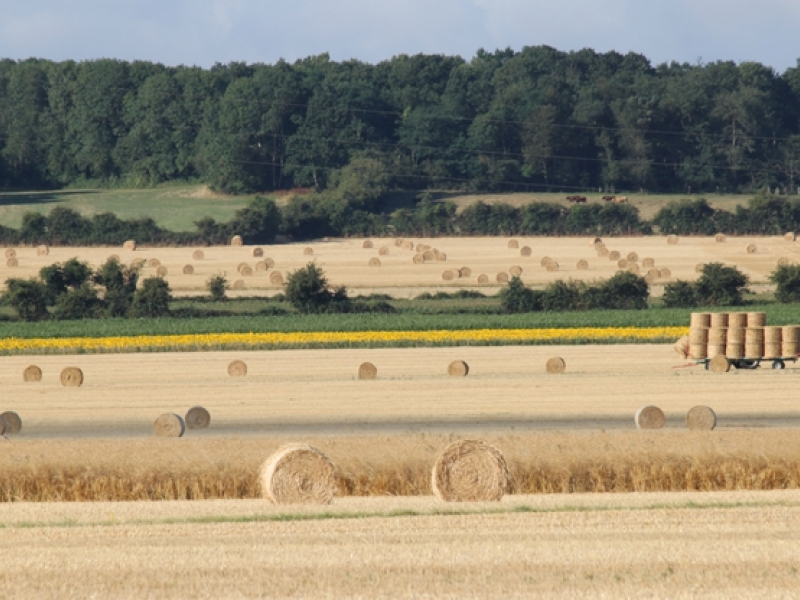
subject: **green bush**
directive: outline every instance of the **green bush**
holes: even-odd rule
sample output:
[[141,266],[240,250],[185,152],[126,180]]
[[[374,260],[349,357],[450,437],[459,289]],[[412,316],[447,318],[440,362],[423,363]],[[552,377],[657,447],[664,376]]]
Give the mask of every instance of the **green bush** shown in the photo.
[[97,290],[87,283],[85,283],[75,288],[68,290],[59,296],[54,306],[52,316],[57,320],[76,320],[88,318],[94,318],[98,316],[102,308],[102,303],[98,296]]
[[220,274],[210,276],[206,282],[206,288],[210,295],[211,300],[216,301],[224,301],[226,298],[226,291],[229,289],[228,282],[225,276]]
[[644,278],[628,272],[618,272],[611,278],[598,285],[596,294],[592,294],[592,302],[586,301],[586,308],[593,309],[635,309],[639,310],[648,308],[647,302],[649,295],[649,286]]
[[95,284],[105,287],[103,298],[103,313],[110,317],[122,317],[126,315],[132,303],[136,290],[139,275],[138,270],[123,266],[115,259],[108,259],[96,272],[91,279]]
[[140,317],[157,318],[169,315],[169,303],[171,300],[171,291],[168,282],[160,277],[151,277],[143,280],[141,288],[136,291],[130,308],[129,315],[133,317]]
[[695,291],[695,286],[690,282],[680,280],[666,284],[664,289],[663,300],[664,306],[670,308],[691,308],[698,305],[697,298]]
[[584,306],[583,297],[587,286],[583,282],[558,280],[549,284],[545,289],[542,295],[542,308],[547,311],[556,312],[574,310],[581,310]]
[[777,301],[783,303],[791,303],[800,302],[800,265],[788,265],[786,266],[780,266],[769,276],[769,280],[777,285],[775,296]]
[[526,287],[519,276],[513,276],[506,286],[500,292],[501,311],[505,313],[519,313],[539,311],[542,310],[542,303],[541,292],[536,292]]
[[350,312],[351,304],[344,287],[334,289],[330,288],[327,280],[322,269],[312,262],[288,275],[285,294],[288,301],[299,311],[303,313],[338,312]]
[[748,280],[747,276],[736,268],[727,266],[721,263],[709,263],[704,265],[701,275],[696,282],[694,288],[698,304],[704,306],[724,306],[741,305]]
[[3,295],[3,301],[16,310],[20,318],[25,321],[41,321],[49,315],[47,308],[49,295],[48,289],[43,282],[33,280],[13,279],[6,280],[6,290]]

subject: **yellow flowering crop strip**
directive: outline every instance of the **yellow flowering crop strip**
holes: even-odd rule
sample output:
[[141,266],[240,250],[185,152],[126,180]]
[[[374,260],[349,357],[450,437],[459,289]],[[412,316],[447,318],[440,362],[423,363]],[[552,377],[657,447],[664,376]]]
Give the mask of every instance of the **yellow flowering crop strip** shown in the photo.
[[140,336],[49,338],[7,338],[0,340],[0,353],[9,354],[36,353],[124,352],[202,350],[222,350],[230,348],[274,349],[291,348],[396,346],[467,345],[492,345],[577,343],[664,342],[673,340],[687,333],[687,327],[618,327],[600,328],[586,327],[582,328],[442,330],[412,331],[295,332],[249,333],[228,333]]

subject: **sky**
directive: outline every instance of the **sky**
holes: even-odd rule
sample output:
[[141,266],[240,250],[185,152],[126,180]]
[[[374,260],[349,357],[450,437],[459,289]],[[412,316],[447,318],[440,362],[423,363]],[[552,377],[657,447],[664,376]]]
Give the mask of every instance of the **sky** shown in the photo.
[[36,57],[59,61],[105,58],[154,61],[168,65],[198,65],[204,67],[235,61],[269,63],[327,53],[335,60],[356,59],[374,64],[398,54],[446,54],[472,58],[478,49],[493,50],[546,44],[564,51],[591,48],[599,52],[641,53],[655,64],[674,61],[696,64],[724,60],[760,62],[780,72],[797,65],[800,57],[800,0],[231,0],[0,0],[0,58],[22,59]]

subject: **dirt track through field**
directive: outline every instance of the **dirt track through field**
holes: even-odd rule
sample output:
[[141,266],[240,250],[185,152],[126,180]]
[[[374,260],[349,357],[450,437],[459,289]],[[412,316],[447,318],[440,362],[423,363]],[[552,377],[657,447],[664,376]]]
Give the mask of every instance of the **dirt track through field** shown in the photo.
[[[496,275],[515,266],[522,267],[522,280],[528,285],[540,285],[566,278],[589,280],[612,277],[619,269],[616,261],[597,257],[587,238],[517,238],[520,247],[530,246],[532,256],[522,257],[519,249],[509,249],[506,237],[454,238],[413,239],[414,243],[424,242],[446,254],[447,260],[413,264],[412,259],[416,251],[402,250],[394,245],[394,239],[375,239],[373,249],[363,249],[361,239],[351,239],[264,246],[264,256],[274,259],[276,265],[268,271],[255,271],[256,261],[263,260],[252,256],[253,246],[203,248],[203,260],[192,259],[193,248],[140,248],[133,252],[120,248],[51,248],[49,256],[37,256],[35,248],[17,248],[18,267],[10,268],[0,260],[0,282],[12,277],[34,276],[41,267],[76,256],[97,266],[116,253],[125,265],[137,258],[157,258],[168,271],[166,277],[176,294],[205,293],[205,282],[209,276],[222,273],[232,282],[240,278],[246,289],[230,293],[241,296],[271,294],[281,291],[281,286],[270,283],[270,272],[279,270],[284,276],[313,260],[324,269],[331,283],[345,286],[353,293],[388,293],[395,297],[413,297],[425,291],[468,289],[482,289],[489,293],[497,291]],[[619,251],[623,259],[631,252],[637,252],[641,275],[649,271],[642,266],[645,258],[653,258],[657,269],[669,268],[671,275],[655,280],[654,291],[659,294],[663,285],[678,278],[692,280],[697,277],[696,264],[716,261],[737,266],[756,284],[764,284],[781,257],[796,263],[800,258],[800,243],[787,241],[780,237],[729,237],[725,243],[717,243],[710,237],[681,238],[677,245],[668,245],[664,236],[609,238],[604,240],[610,251]],[[445,281],[442,276],[443,271],[470,267],[471,276]],[[560,264],[558,271],[548,272],[540,263],[546,255]],[[240,276],[236,268],[243,262],[255,270],[252,276]],[[141,273],[143,277],[156,275],[156,267],[146,266]],[[489,277],[489,284],[478,285],[477,278],[482,273]],[[577,270],[577,261],[588,260],[588,270]],[[380,258],[381,267],[368,267],[369,259]],[[182,268],[191,264],[194,274],[183,275]],[[745,248],[753,243],[757,252],[749,254]],[[379,255],[379,248],[388,247],[388,255]],[[306,247],[312,248],[313,255],[303,254]]]
[[581,595],[615,597],[643,596],[678,597],[786,597],[794,594],[799,584],[797,530],[800,525],[800,497],[796,491],[754,493],[581,495],[507,498],[499,504],[445,506],[431,499],[344,500],[322,508],[272,507],[260,501],[2,505],[0,515],[6,525],[1,539],[5,567],[0,575],[3,588],[18,596],[85,597],[90,595],[182,597],[281,596],[394,597],[411,595],[505,597]]
[[[768,369],[714,374],[680,360],[669,345],[553,346],[308,350],[10,357],[0,359],[0,384],[5,389],[0,408],[21,414],[24,437],[151,436],[153,420],[164,412],[184,414],[189,407],[200,404],[212,413],[211,428],[195,435],[260,434],[281,431],[336,433],[418,429],[435,431],[522,428],[582,428],[633,427],[633,415],[640,406],[653,403],[666,411],[669,427],[682,427],[686,412],[698,403],[710,406],[718,413],[720,427],[751,425],[794,425],[800,422],[800,407],[795,399],[800,379],[800,368],[790,365],[783,371]],[[73,365],[82,368],[86,380],[80,388],[64,388],[58,380],[62,368]],[[563,356],[568,368],[563,375],[548,375],[544,364],[551,356]],[[356,379],[359,364],[371,360],[379,371],[374,382]],[[468,377],[448,377],[447,365],[458,358],[471,366]],[[42,382],[26,383],[21,376],[25,366],[39,364],[44,374]],[[230,378],[226,369],[233,359],[245,360],[249,368],[246,377]]]

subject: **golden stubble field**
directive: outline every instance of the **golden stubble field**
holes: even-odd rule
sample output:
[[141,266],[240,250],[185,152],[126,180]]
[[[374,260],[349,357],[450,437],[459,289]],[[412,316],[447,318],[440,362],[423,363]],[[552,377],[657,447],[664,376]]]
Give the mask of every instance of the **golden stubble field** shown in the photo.
[[[520,247],[530,246],[531,257],[520,256],[520,249],[509,249],[506,237],[410,239],[415,243],[422,242],[446,254],[447,260],[413,264],[414,253],[395,246],[394,239],[374,239],[372,249],[362,248],[363,239],[339,239],[298,244],[263,246],[264,256],[275,260],[274,270],[254,272],[252,276],[240,276],[237,267],[244,262],[253,269],[260,259],[252,256],[253,246],[203,247],[203,260],[192,259],[194,248],[141,248],[131,251],[120,248],[51,248],[49,256],[37,256],[35,248],[17,248],[18,267],[9,267],[0,260],[0,282],[12,277],[34,276],[41,267],[76,256],[97,266],[115,253],[125,265],[137,258],[148,259],[157,258],[168,270],[166,278],[177,295],[205,293],[205,280],[213,274],[223,273],[232,282],[241,279],[246,289],[231,291],[234,296],[273,294],[281,291],[281,286],[270,283],[270,272],[279,271],[283,276],[313,260],[324,269],[331,283],[345,286],[354,294],[380,292],[399,297],[411,297],[430,290],[483,289],[490,293],[498,289],[497,274],[518,266],[522,268],[522,279],[528,285],[543,285],[555,280],[568,278],[590,280],[610,277],[619,270],[616,261],[597,257],[588,238],[517,237]],[[763,285],[781,257],[793,262],[800,260],[800,243],[787,241],[780,237],[728,237],[726,242],[718,243],[707,237],[681,238],[677,245],[668,245],[664,236],[605,238],[609,251],[619,251],[623,258],[631,252],[637,252],[640,268],[645,258],[653,258],[657,269],[669,269],[671,276],[656,280],[653,286],[656,293],[669,281],[697,278],[696,264],[717,261],[737,266],[756,284]],[[470,268],[471,276],[446,281],[441,277],[444,270]],[[550,272],[540,265],[545,255],[559,263],[559,270]],[[141,271],[144,277],[156,275],[156,267],[146,267]],[[477,278],[481,273],[489,276],[489,284],[478,285]],[[588,270],[577,270],[578,260],[588,260]],[[372,268],[368,264],[371,258],[379,258],[381,266]],[[181,269],[191,264],[195,273],[186,276]],[[758,251],[749,255],[745,248],[754,243]],[[388,248],[388,255],[379,255],[380,247]],[[304,255],[304,248],[311,248],[314,254]]]

